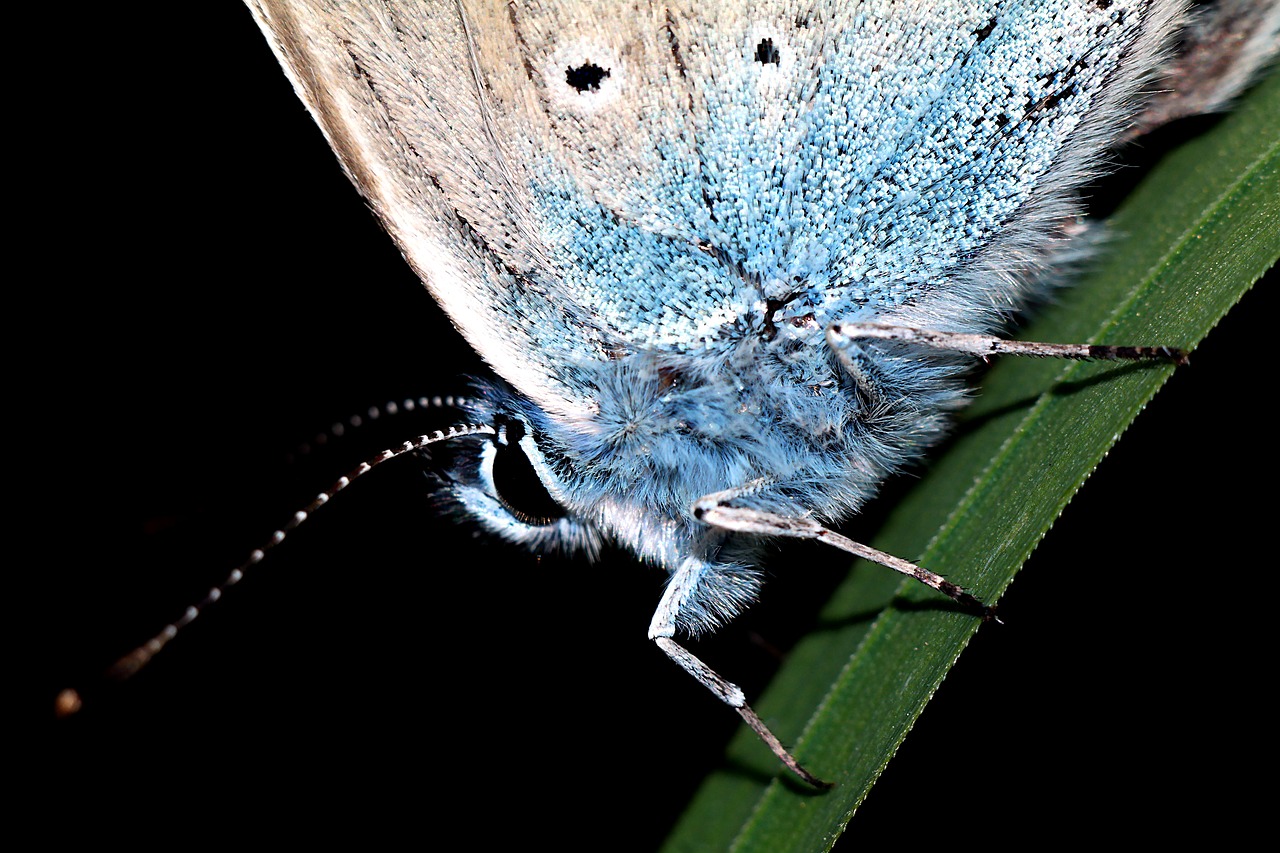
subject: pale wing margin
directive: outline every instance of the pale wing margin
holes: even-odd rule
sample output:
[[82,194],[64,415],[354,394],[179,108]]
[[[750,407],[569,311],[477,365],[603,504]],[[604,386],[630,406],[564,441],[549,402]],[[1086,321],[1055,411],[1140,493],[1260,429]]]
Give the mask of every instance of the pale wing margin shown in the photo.
[[511,45],[486,44],[484,49],[511,57],[509,73],[522,75],[520,50],[505,19],[505,4],[479,4],[464,11],[452,2],[347,3],[281,0],[246,0],[295,89],[319,125],[353,183],[366,198],[419,276],[475,349],[506,379],[549,411],[571,416],[586,416],[592,406],[543,366],[558,347],[572,349],[561,361],[604,360],[615,345],[584,309],[554,290],[556,277],[542,240],[524,169],[527,151],[511,150],[539,132],[532,126],[524,140],[501,139],[495,134],[490,93],[496,90],[508,109],[516,109],[533,124],[546,120],[529,90],[494,77],[492,66],[482,79],[474,34],[483,31],[486,41],[508,39]]

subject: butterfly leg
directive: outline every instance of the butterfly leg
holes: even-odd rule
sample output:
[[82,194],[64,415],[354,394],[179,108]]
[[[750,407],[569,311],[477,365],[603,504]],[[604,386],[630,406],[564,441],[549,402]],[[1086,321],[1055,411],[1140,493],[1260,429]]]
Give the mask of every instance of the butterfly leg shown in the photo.
[[1087,360],[1163,359],[1179,364],[1187,363],[1187,354],[1184,350],[1168,347],[1115,346],[1082,344],[1065,344],[1017,341],[986,335],[949,332],[877,323],[835,323],[827,329],[827,341],[838,353],[850,346],[853,341],[871,339],[904,342],[985,358],[996,355],[1009,354]]
[[835,354],[847,373],[853,380],[858,393],[867,406],[867,418],[873,417],[892,408],[893,395],[889,392],[887,379],[872,357],[868,356],[853,340],[846,340],[839,346],[832,346]]
[[817,788],[830,788],[832,784],[819,779],[799,764],[780,741],[747,703],[742,689],[724,678],[674,640],[678,615],[698,586],[699,576],[705,567],[700,561],[689,559],[672,575],[649,627],[649,638],[672,660],[737,712],[782,762],[801,779]]
[[996,620],[996,607],[985,604],[958,585],[916,564],[850,539],[806,517],[795,517],[741,507],[730,506],[729,502],[743,494],[736,489],[704,496],[694,503],[693,513],[699,520],[721,529],[750,534],[820,540],[860,558],[883,565],[947,595],[960,604],[981,614],[984,620]]

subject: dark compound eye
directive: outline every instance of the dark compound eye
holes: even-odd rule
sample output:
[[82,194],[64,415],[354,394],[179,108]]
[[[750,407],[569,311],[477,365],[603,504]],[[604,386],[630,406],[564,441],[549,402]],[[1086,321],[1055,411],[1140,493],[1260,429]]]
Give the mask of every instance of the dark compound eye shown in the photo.
[[566,511],[551,497],[519,442],[526,432],[523,423],[514,419],[505,422],[499,438],[495,443],[496,452],[493,460],[492,479],[496,498],[511,515],[523,523],[533,526],[547,526],[566,516]]
[[566,82],[579,92],[598,91],[602,81],[610,76],[610,71],[588,61],[582,65],[575,68],[571,67],[566,70]]

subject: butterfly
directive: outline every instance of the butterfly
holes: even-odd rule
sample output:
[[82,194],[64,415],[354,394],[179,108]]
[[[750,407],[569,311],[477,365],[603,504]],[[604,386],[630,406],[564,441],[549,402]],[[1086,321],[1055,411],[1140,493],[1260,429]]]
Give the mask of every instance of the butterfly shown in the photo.
[[[758,595],[760,542],[814,516],[832,523],[861,507],[882,480],[937,441],[961,396],[968,358],[832,333],[867,316],[915,328],[988,331],[1037,290],[1028,276],[1064,245],[1030,233],[1060,221],[1068,209],[1049,202],[1023,162],[1000,156],[1006,216],[1043,202],[1043,211],[1012,228],[1004,217],[968,245],[913,230],[917,209],[935,217],[939,184],[903,189],[910,180],[888,168],[903,146],[874,161],[845,192],[870,206],[902,203],[903,224],[869,212],[819,225],[811,201],[833,191],[825,180],[857,169],[769,167],[760,172],[718,167],[716,161],[763,163],[771,146],[813,154],[827,134],[839,92],[911,91],[897,83],[853,84],[854,73],[806,79],[801,44],[818,25],[850,35],[847,43],[822,50],[866,60],[862,74],[914,80],[903,56],[863,56],[858,37],[886,38],[882,29],[835,26],[839,13],[733,33],[669,12],[634,49],[588,54],[570,23],[598,36],[610,28],[574,17],[539,19],[556,7],[468,9],[443,4],[383,31],[385,43],[435,40],[424,65],[378,64],[377,38],[332,39],[321,52],[388,107],[425,100],[427,129],[400,147],[436,164],[417,182],[389,179],[383,169],[397,157],[368,154],[412,123],[395,120],[353,146],[340,132],[361,122],[322,115],[332,141],[441,305],[495,371],[465,414],[493,428],[497,438],[454,453],[455,468],[441,473],[447,496],[495,532],[539,549],[591,551],[617,541],[673,574],[650,634],[668,654],[733,705],[742,700],[683,649],[675,635],[713,630]],[[1039,57],[1030,81],[1057,67],[1061,86],[1090,90],[1082,69],[1119,68],[1132,53],[1153,57],[1175,18],[1172,4],[1135,4],[1128,33],[1054,58]],[[701,103],[702,117],[668,134],[649,132],[643,116],[678,113],[681,93],[711,102],[717,93],[681,85],[681,79],[733,80],[738,72],[785,105],[796,91],[825,106],[804,115],[763,110],[714,128],[717,111]],[[905,30],[915,36],[935,29],[929,15],[958,14],[973,27],[944,27],[935,54],[978,57],[1013,25],[1003,11],[931,5]],[[1120,122],[1119,99],[1142,82],[1152,62],[1128,59],[1129,69],[1093,82],[1092,97],[1117,100],[1080,110],[1102,125]],[[509,456],[531,468],[555,509],[531,511],[498,486]],[[885,146],[867,120],[829,153],[839,163],[862,163]],[[1065,88],[1022,101],[1027,124],[1055,125],[1033,117],[1069,108]],[[524,98],[563,110],[534,132],[516,129]],[[311,79],[324,62],[293,56],[285,64],[306,96],[321,98]],[[652,55],[666,62],[664,79],[643,99],[631,89]],[[546,42],[543,65],[528,58],[507,68],[488,55],[521,56],[533,31]],[[911,274],[907,276],[852,239],[865,226]],[[777,191],[800,207],[790,223],[769,219]],[[969,120],[998,141],[1013,122],[975,114]],[[542,80],[550,94],[509,93],[511,76]],[[523,12],[535,30],[497,28],[493,21]],[[1123,4],[1089,4],[1092,12],[1118,22]],[[906,102],[891,112],[908,129],[920,118]],[[1048,164],[1043,180],[1065,190],[1072,182]],[[998,265],[986,254],[997,238],[1009,241]],[[1150,5],[1164,23],[1132,24]],[[548,159],[528,137],[553,139]],[[654,201],[644,191],[655,186],[672,193]],[[271,23],[276,39],[296,31]],[[457,109],[470,90],[475,110]],[[430,212],[443,197],[453,212]],[[731,531],[743,519],[762,528]],[[607,145],[594,135],[610,127]]]

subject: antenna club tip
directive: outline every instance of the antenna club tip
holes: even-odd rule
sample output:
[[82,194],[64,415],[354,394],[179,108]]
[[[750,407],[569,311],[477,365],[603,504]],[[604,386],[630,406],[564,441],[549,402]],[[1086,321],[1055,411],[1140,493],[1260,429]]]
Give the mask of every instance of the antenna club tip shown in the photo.
[[59,719],[64,719],[77,713],[83,707],[83,701],[77,690],[66,688],[59,692],[55,700],[54,706],[55,714]]

